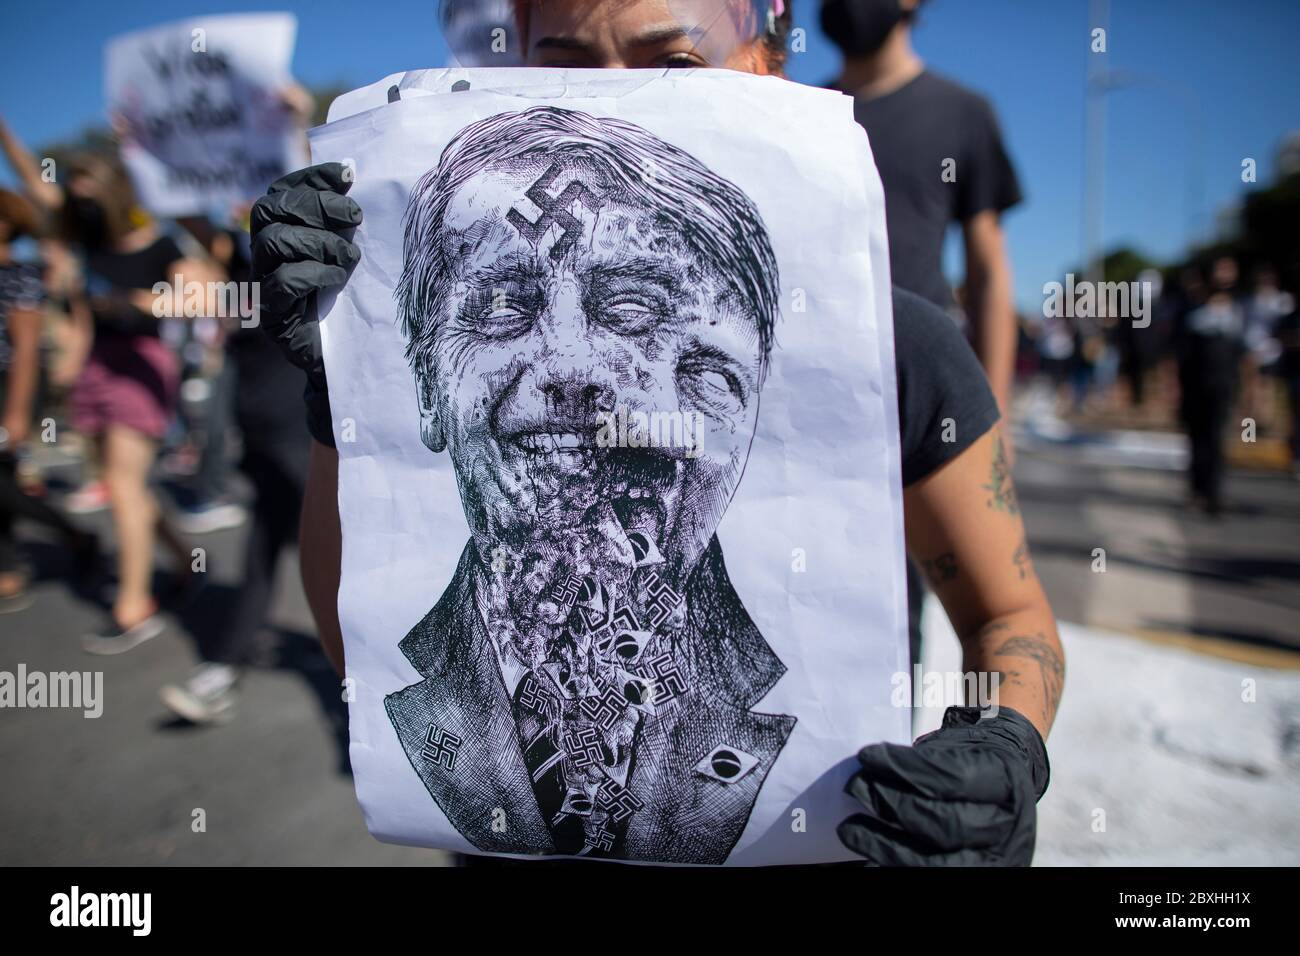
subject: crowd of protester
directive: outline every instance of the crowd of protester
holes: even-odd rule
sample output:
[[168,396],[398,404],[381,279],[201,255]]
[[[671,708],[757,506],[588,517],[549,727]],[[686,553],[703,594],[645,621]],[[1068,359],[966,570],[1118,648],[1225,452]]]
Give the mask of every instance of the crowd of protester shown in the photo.
[[1249,440],[1284,439],[1293,475],[1300,479],[1300,342],[1295,298],[1280,288],[1276,268],[1264,261],[1245,270],[1233,255],[1214,255],[1172,270],[1167,281],[1154,271],[1144,278],[1155,300],[1148,322],[1130,315],[1075,314],[1022,320],[1019,373],[1023,377],[1038,375],[1055,389],[1061,414],[1121,421],[1139,427],[1178,425],[1187,434],[1189,458],[1189,505],[1214,516],[1222,510],[1225,451],[1235,422]]
[[[280,550],[295,541],[309,441],[301,410],[301,387],[248,315],[190,315],[179,296],[155,296],[155,283],[230,283],[249,289],[248,205],[229,210],[226,216],[159,221],[140,204],[119,155],[93,150],[63,160],[63,169],[37,158],[0,119],[0,147],[20,188],[0,193],[0,614],[29,608],[31,568],[17,545],[18,522],[41,524],[63,540],[82,593],[103,607],[103,625],[81,638],[85,652],[106,655],[126,652],[164,631],[162,613],[191,601],[206,579],[205,535],[249,523],[241,584],[212,640],[199,644],[201,661],[188,679],[161,689],[162,700],[177,714],[196,723],[226,720],[233,712],[236,685],[267,617]],[[59,449],[59,473],[73,466],[79,478],[61,495],[46,479],[41,445]],[[285,105],[305,127],[311,100],[297,87],[285,92]],[[111,547],[82,525],[98,523],[80,517],[104,511],[111,520]],[[235,501],[232,465],[237,462],[252,492]]]

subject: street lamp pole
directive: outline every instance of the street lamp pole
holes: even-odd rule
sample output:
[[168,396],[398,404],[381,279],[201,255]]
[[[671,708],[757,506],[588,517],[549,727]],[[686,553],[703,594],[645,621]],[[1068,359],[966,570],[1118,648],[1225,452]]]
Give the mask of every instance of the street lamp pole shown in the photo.
[[1106,66],[1109,38],[1109,0],[1089,0],[1090,34],[1100,28],[1103,32],[1103,52],[1095,52],[1090,41],[1085,90],[1085,166],[1083,204],[1082,266],[1088,278],[1095,283],[1102,279],[1101,246],[1105,184],[1105,145],[1107,104],[1106,97],[1110,74]]

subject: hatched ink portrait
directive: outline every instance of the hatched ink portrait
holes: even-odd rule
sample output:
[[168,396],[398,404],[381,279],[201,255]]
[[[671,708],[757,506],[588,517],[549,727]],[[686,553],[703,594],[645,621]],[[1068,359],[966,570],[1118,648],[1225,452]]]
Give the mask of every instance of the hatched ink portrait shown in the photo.
[[424,446],[451,459],[470,535],[453,578],[434,607],[399,644],[423,680],[385,698],[387,713],[412,765],[447,819],[481,851],[708,864],[724,863],[746,825],[758,794],[797,720],[752,709],[786,672],[732,588],[715,531],[744,474],[778,317],[778,269],[765,227],[751,199],[691,156],[630,123],[547,106],[479,120],[459,132],[411,192],[405,220],[403,267],[395,297],[417,393]]

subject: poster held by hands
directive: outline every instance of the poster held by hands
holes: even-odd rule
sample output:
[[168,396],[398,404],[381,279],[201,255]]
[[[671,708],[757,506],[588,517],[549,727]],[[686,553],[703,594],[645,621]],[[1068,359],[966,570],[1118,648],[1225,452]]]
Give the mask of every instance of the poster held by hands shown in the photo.
[[339,501],[344,543],[339,608],[355,699],[351,704],[352,759],[359,796],[371,831],[383,839],[471,852],[693,864],[808,863],[852,859],[834,834],[854,803],[842,792],[863,743],[907,740],[908,710],[891,705],[892,676],[906,669],[898,448],[888,296],[883,213],[865,139],[839,95],[740,74],[661,77],[612,94],[601,76],[572,70],[534,97],[526,87],[417,96],[343,117],[313,133],[314,161],[348,161],[364,218],[354,237],[363,258],[335,300],[322,303],[322,334],[339,455]]
[[290,71],[297,19],[281,12],[193,18],[125,35],[109,41],[105,53],[105,79],[109,113],[122,140],[121,153],[143,204],[157,216],[180,216],[227,210],[262,194],[271,181],[306,162],[301,127],[284,101],[284,91],[292,82]]

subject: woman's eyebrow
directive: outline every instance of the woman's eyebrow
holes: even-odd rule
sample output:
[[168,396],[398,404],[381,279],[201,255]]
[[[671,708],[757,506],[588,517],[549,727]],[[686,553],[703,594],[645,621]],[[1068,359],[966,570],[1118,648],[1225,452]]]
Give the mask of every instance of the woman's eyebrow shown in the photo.
[[690,39],[688,33],[678,24],[675,23],[647,28],[635,36],[625,41],[628,47],[638,48],[661,45],[681,39]]
[[533,50],[546,49],[580,52],[592,55],[593,48],[591,44],[573,37],[551,36],[541,38],[533,44]]
[[[680,25],[673,23],[648,28],[622,42],[630,48],[641,48],[661,45],[681,39],[690,39],[688,33]],[[574,37],[558,36],[549,36],[539,39],[533,46],[534,50],[546,49],[585,53],[590,56],[595,57],[595,49],[594,45]]]

